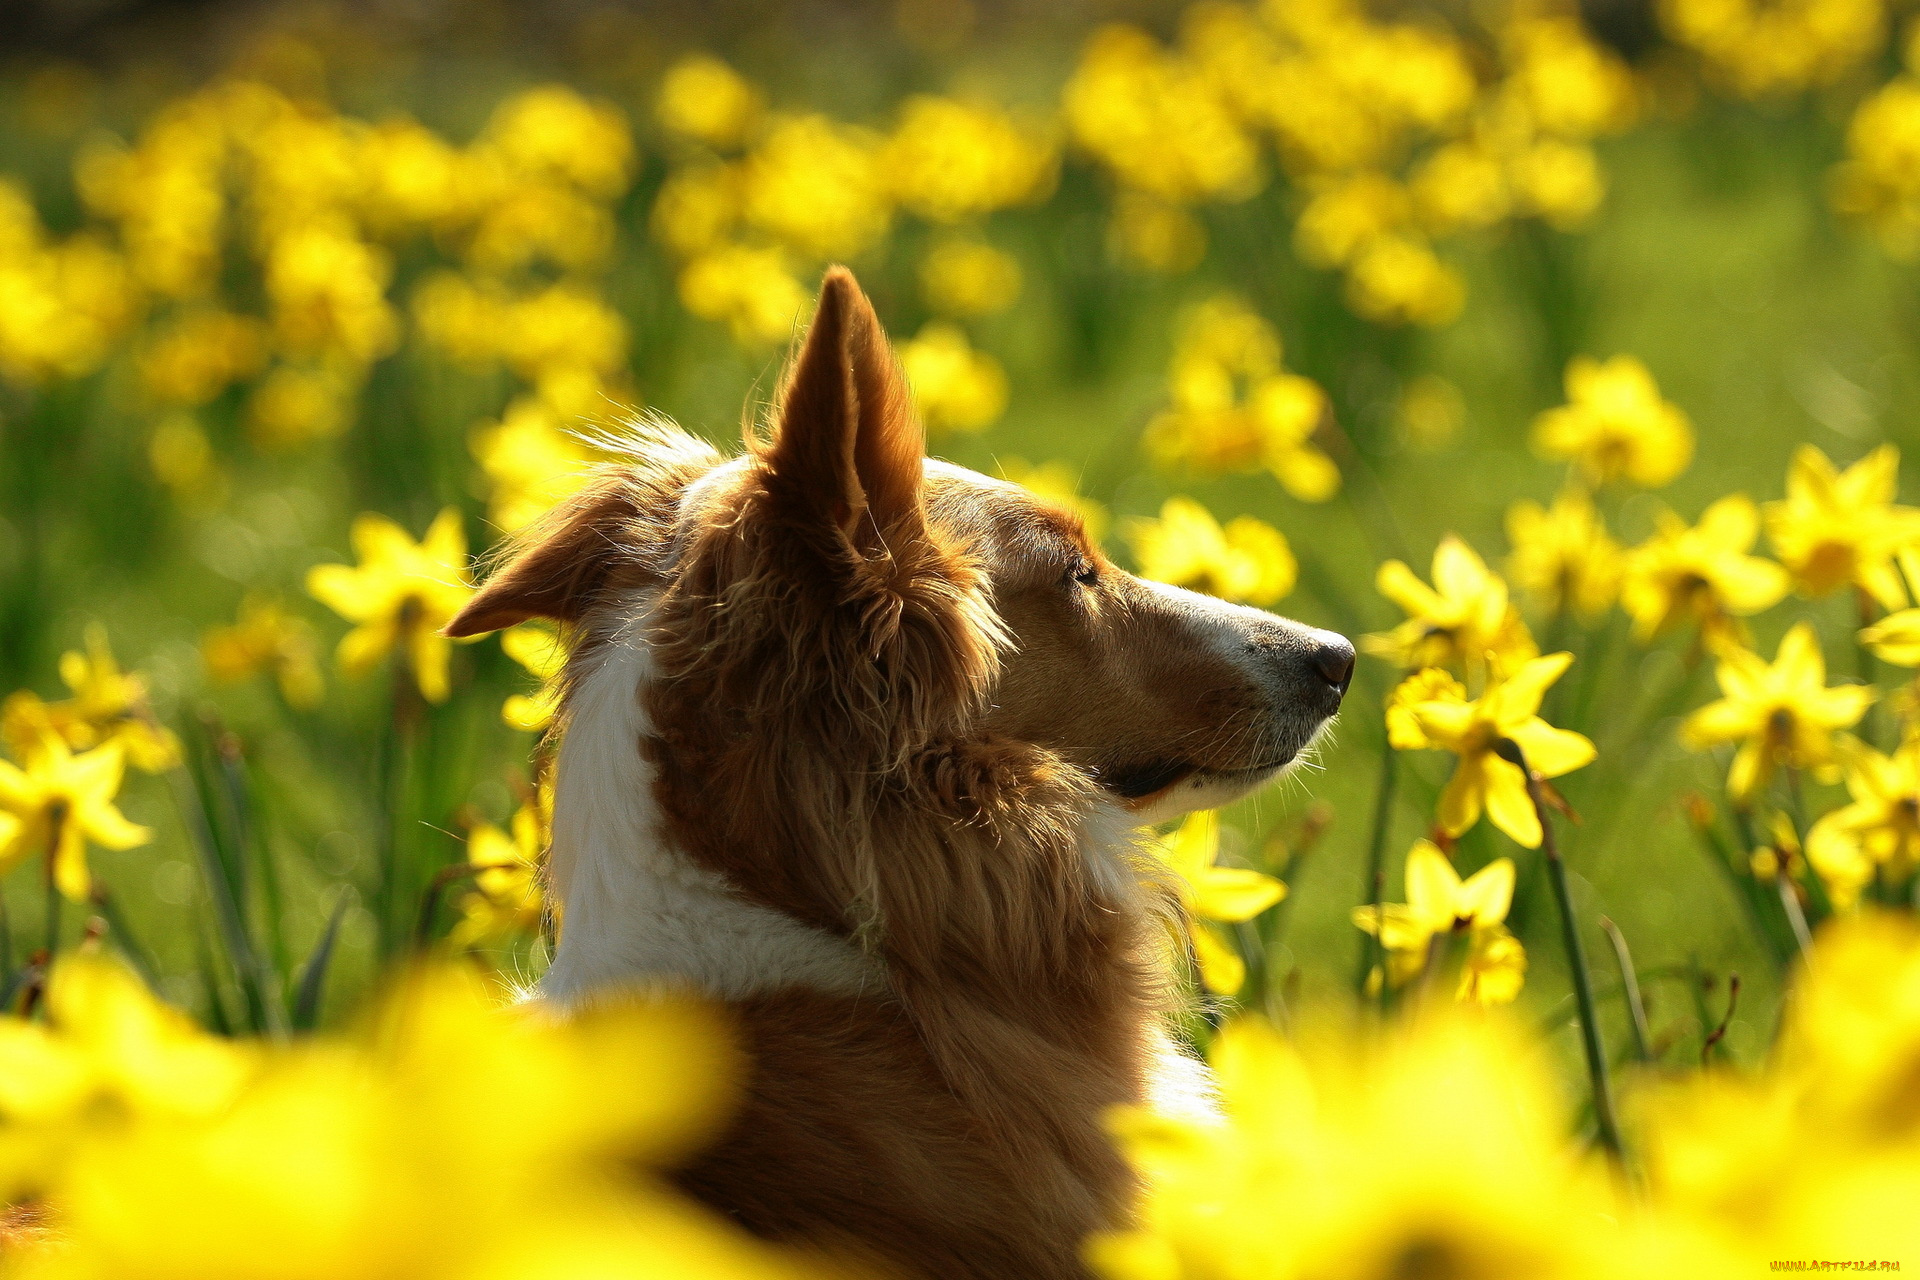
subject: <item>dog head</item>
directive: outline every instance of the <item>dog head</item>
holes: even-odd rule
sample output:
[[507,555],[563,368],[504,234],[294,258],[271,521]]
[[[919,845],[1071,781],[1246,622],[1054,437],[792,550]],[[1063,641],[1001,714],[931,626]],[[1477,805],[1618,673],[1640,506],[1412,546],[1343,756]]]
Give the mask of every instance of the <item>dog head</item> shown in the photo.
[[1133,576],[1110,562],[1073,516],[1014,485],[926,458],[924,437],[877,317],[849,273],[836,268],[826,275],[816,314],[783,383],[772,428],[731,461],[676,431],[655,428],[540,529],[447,628],[452,636],[480,634],[540,615],[574,627],[576,653],[589,651],[645,607],[662,677],[681,688],[709,740],[767,742],[766,769],[808,774],[882,776],[933,743],[986,739],[1032,744],[1080,772],[1145,823],[1226,802],[1263,784],[1294,760],[1336,711],[1353,672],[1353,648],[1341,636]]

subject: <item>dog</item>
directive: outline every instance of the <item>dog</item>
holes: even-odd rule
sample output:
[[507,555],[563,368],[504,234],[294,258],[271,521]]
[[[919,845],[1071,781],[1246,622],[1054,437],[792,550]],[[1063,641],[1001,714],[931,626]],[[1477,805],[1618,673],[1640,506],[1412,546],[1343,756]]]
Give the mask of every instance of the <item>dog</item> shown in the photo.
[[1136,843],[1142,826],[1244,796],[1289,766],[1336,712],[1354,669],[1354,648],[1341,636],[1136,577],[1110,563],[1073,515],[1010,484],[928,458],[906,384],[871,305],[847,270],[833,268],[780,386],[772,419],[732,459],[662,421],[638,428],[624,455],[539,526],[446,629],[458,638],[546,617],[568,630],[549,876],[565,925],[539,996],[563,1008],[634,983],[692,986],[728,1008],[752,1065],[732,1127],[678,1175],[682,1187],[760,1236],[822,1249],[889,1275],[1082,1280],[1084,1237],[1126,1224],[1135,1182],[1101,1125],[1110,1107],[1205,1086],[1162,1029],[1172,983],[1164,903]]

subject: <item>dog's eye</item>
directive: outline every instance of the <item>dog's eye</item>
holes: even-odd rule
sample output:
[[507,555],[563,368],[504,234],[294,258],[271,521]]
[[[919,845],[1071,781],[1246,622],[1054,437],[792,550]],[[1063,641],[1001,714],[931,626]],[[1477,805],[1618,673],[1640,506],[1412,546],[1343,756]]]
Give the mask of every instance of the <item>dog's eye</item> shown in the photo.
[[1096,584],[1099,578],[1099,571],[1097,565],[1090,561],[1082,559],[1075,562],[1070,574],[1071,580],[1083,586],[1092,586]]

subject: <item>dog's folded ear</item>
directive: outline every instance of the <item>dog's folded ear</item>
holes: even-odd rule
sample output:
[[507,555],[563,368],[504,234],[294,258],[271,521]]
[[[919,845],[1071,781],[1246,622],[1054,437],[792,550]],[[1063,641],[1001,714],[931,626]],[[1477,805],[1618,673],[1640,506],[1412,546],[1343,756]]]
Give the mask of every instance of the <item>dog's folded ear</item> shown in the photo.
[[618,550],[627,543],[622,533],[638,512],[630,487],[620,475],[609,472],[544,517],[521,542],[520,547],[442,630],[446,636],[461,638],[501,630],[537,617],[568,623],[578,621],[618,561]]
[[804,522],[835,528],[866,555],[882,551],[898,536],[916,534],[924,523],[921,493],[924,434],[912,408],[908,387],[873,308],[849,271],[837,266],[827,270],[813,320],[783,381],[778,425],[772,442],[755,446],[770,473],[769,486]]

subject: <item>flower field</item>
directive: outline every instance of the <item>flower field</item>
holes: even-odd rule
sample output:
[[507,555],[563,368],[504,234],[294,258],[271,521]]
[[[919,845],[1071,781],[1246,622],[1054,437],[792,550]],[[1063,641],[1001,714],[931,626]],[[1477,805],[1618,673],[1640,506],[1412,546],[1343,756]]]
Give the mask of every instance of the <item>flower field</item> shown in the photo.
[[625,418],[662,413],[730,448],[771,389],[826,264],[849,263],[890,327],[935,453],[1069,503],[1132,570],[1353,635],[1362,659],[1342,716],[1313,758],[1268,792],[1154,836],[1186,906],[1184,1032],[1219,1073],[1226,1125],[1128,1111],[1111,1123],[1148,1185],[1137,1224],[1087,1242],[1090,1269],[1108,1280],[1699,1275],[1920,1265],[1920,429],[1920,26],[1879,0],[1668,0],[1594,21],[1544,0],[1461,6],[1302,0],[1150,6],[1123,24],[907,1],[843,29],[664,30],[610,8],[528,41],[306,8],[129,62],[20,55],[0,68],[0,1262],[0,1276],[134,1280],[848,1275],[841,1262],[761,1245],[677,1195],[666,1175],[723,1120],[740,1066],[722,1017],[694,1003],[632,1002],[558,1025],[511,1011],[565,926],[542,900],[554,676],[567,638],[530,623],[469,645],[440,637],[495,551],[576,488]]

